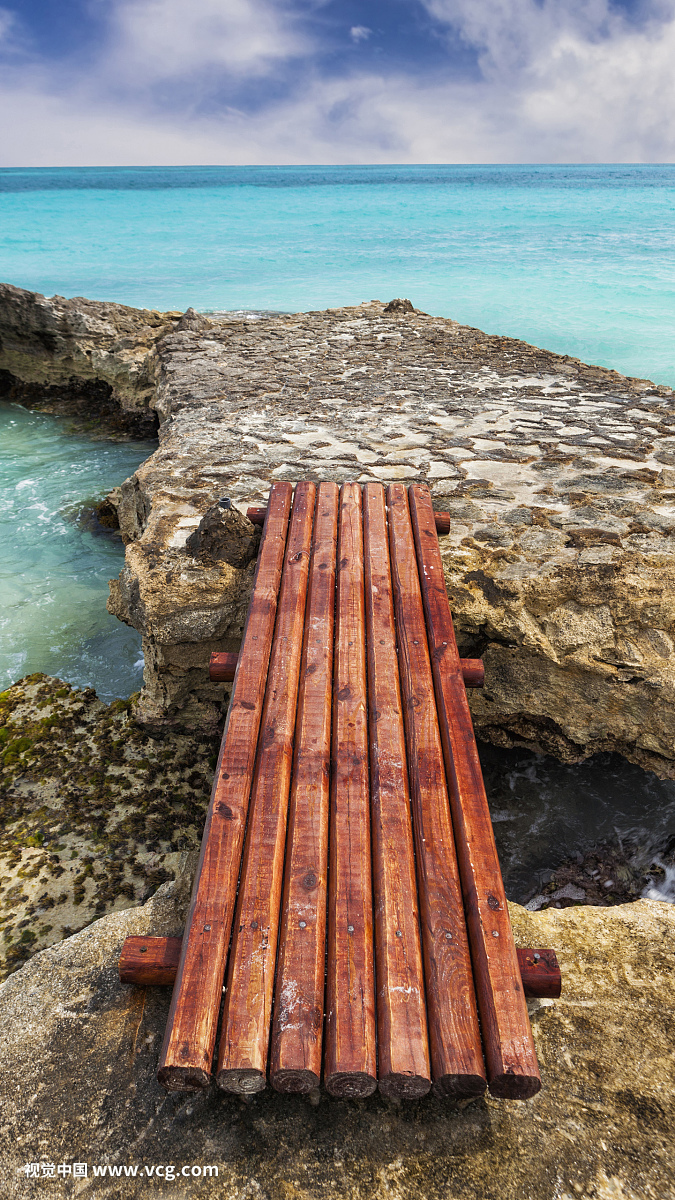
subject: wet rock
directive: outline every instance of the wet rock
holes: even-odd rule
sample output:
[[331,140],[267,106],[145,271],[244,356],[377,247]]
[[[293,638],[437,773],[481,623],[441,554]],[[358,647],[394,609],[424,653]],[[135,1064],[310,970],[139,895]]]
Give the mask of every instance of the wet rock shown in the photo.
[[223,561],[234,567],[242,568],[246,566],[256,557],[260,536],[259,530],[250,522],[246,516],[233,507],[228,498],[209,508],[201,520],[196,531],[187,538],[186,549],[192,556],[213,562]]
[[639,845],[631,845],[630,841],[624,845],[600,845],[572,862],[564,863],[551,872],[545,887],[529,897],[524,907],[530,911],[540,911],[549,907],[564,908],[576,905],[609,906],[624,904],[635,900],[641,896],[651,896],[672,902],[675,895],[664,885],[668,875],[675,876],[675,845],[665,845],[660,853],[646,853]]
[[[276,1200],[324,1200],[357,1196],[362,1200],[446,1200],[450,1196],[471,1200],[553,1200],[637,1200],[645,1196],[672,1198],[675,1115],[672,1020],[675,997],[675,907],[643,901],[613,909],[572,909],[534,913],[510,906],[517,944],[555,947],[563,971],[562,999],[529,1002],[532,1027],[544,1084],[539,1096],[524,1102],[483,1099],[459,1107],[432,1097],[395,1104],[376,1096],[362,1101],[338,1101],[321,1092],[307,1099],[262,1092],[246,1103],[213,1089],[201,1095],[162,1092],[155,1075],[169,1003],[169,989],[139,989],[119,983],[116,964],[124,937],[133,934],[173,935],[181,931],[189,892],[189,873],[164,886],[142,907],[110,915],[34,958],[0,987],[0,1095],[3,1111],[4,1195],[13,1200],[44,1194],[67,1195],[71,1182],[34,1181],[23,1170],[29,1163],[87,1163],[87,1180],[75,1185],[99,1200],[147,1196],[149,1170],[157,1164],[172,1164],[174,1181],[151,1183],[158,1195],[197,1195],[209,1198],[256,1196]],[[183,1166],[218,1169],[183,1184]],[[94,1178],[93,1165],[108,1172]]]

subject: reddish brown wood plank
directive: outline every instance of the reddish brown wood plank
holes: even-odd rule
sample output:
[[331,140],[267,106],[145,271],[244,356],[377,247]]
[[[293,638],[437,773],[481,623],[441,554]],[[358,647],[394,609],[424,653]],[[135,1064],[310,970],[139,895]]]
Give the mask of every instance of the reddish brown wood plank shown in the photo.
[[468,688],[480,688],[484,686],[485,676],[484,664],[481,659],[460,659],[460,667],[464,684]]
[[[209,675],[211,682],[231,682],[234,678],[238,656],[238,652],[213,652],[210,657],[209,668]],[[465,686],[473,688],[484,686],[484,667],[481,659],[460,659],[460,663]]]
[[140,986],[173,986],[180,959],[182,937],[162,937],[130,936],[125,939],[119,959],[119,976],[122,983],[133,984]]
[[[446,535],[449,533],[451,524],[451,517],[450,513],[444,512],[435,512],[434,515],[436,523],[436,527],[439,535]],[[248,507],[246,514],[249,520],[253,524],[261,525],[264,523],[266,508],[260,507]]]
[[433,669],[437,706],[450,793],[452,814],[472,956],[490,1090],[496,1096],[525,1099],[540,1090],[541,1082],[521,981],[500,868],[446,590],[430,492],[424,484],[410,487],[410,504]]
[[307,480],[296,485],[289,530],[260,731],[260,735],[230,958],[216,1080],[223,1090],[240,1093],[255,1092],[265,1087],[279,918],[294,733],[316,486]]
[[229,682],[233,681],[235,675],[238,658],[238,652],[215,652],[210,655],[209,668],[209,677],[211,682]]
[[440,1089],[450,1096],[479,1095],[485,1088],[485,1074],[467,934],[449,808],[441,740],[439,732],[420,587],[406,491],[403,485],[391,485],[387,490],[391,560],[399,654],[399,664],[405,721],[415,837],[432,1072]]
[[270,1083],[281,1092],[308,1092],[320,1084],[324,1004],[331,735],[331,710],[337,535],[338,486],[333,483],[322,483],[318,488],[295,734],[295,754],[290,802],[285,873],[270,1062]]
[[[180,957],[182,937],[131,936],[123,944],[119,962],[119,975],[122,983],[140,986],[173,986]],[[559,998],[561,994],[561,972],[555,951],[549,948],[517,948],[517,955],[525,996],[529,998]]]
[[431,1086],[428,1036],[405,741],[398,670],[384,487],[379,483],[366,484],[363,493],[366,627],[371,788],[371,815],[377,1002],[378,1088],[385,1096],[413,1098],[426,1094]]
[[562,989],[562,980],[560,967],[554,950],[546,948],[517,948],[517,956],[524,993],[526,997],[538,997],[556,999],[560,997]]
[[206,821],[178,972],[176,979],[158,1071],[159,1081],[169,1090],[198,1090],[210,1082],[225,963],[230,934],[266,678],[275,619],[292,494],[292,485],[283,482],[272,486],[251,600]]
[[370,1094],[376,1087],[376,1054],[367,706],[366,679],[362,498],[359,484],[343,484],[340,493],[338,559],[333,698],[333,779],[331,788],[326,1019],[325,1086],[333,1095],[357,1097]]

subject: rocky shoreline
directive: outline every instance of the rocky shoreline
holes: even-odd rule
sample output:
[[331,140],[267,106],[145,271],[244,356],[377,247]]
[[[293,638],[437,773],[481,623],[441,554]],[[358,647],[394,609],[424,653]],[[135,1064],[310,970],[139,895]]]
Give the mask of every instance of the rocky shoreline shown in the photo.
[[0,696],[0,980],[38,952],[86,926],[102,914],[142,904],[159,886],[196,861],[218,748],[218,738],[172,732],[170,738],[153,735],[130,719],[131,700],[104,705],[90,688],[79,691],[60,681],[40,674],[26,677]]
[[[175,935],[181,931],[189,892],[190,874],[164,885],[145,905],[102,918],[85,930],[36,956],[0,987],[0,1085],[3,1194],[12,1200],[34,1197],[94,1196],[98,1200],[124,1200],[148,1195],[147,1166],[173,1164],[173,1182],[151,1181],[157,1196],[197,1196],[225,1200],[352,1200],[510,1200],[514,1197],[543,1200],[674,1200],[673,1129],[675,1121],[672,1020],[675,998],[673,955],[675,906],[644,901],[609,909],[578,908],[534,914],[509,906],[517,945],[556,947],[565,985],[561,999],[528,1002],[544,1089],[530,1101],[479,1100],[457,1104],[435,1098],[395,1103],[375,1095],[364,1101],[339,1101],[319,1092],[306,1098],[265,1091],[251,1098],[231,1097],[214,1087],[198,1095],[163,1092],[156,1079],[156,1064],[169,1005],[169,988],[142,989],[120,984],[115,963],[126,935]],[[88,1163],[87,1180],[27,1178],[26,1163]],[[181,1168],[209,1164],[219,1172],[184,1182]],[[93,1165],[107,1172],[94,1179]]]
[[[277,478],[425,480],[454,523],[441,549],[462,652],[485,660],[487,687],[470,697],[477,734],[497,745],[547,751],[570,763],[609,749],[669,780],[675,777],[675,414],[671,390],[426,315],[404,302],[249,320],[144,312],[110,304],[43,297],[0,284],[0,394],[129,437],[159,428],[159,448],[98,510],[103,524],[118,527],[126,545],[126,566],[111,588],[110,610],[143,633],[146,668],[142,694],[110,706],[45,676],[28,676],[0,696],[2,914],[5,950],[0,988],[0,1045],[4,1195],[145,1196],[148,1180],[114,1175],[128,1164],[215,1164],[219,1174],[190,1181],[190,1195],[285,1200],[361,1197],[365,1200],[497,1200],[524,1195],[536,1200],[673,1200],[675,906],[636,898],[646,881],[609,847],[558,869],[526,908],[510,905],[517,945],[555,946],[563,971],[563,998],[529,1003],[544,1090],[530,1102],[478,1101],[456,1107],[434,1097],[402,1106],[378,1098],[356,1102],[281,1097],[268,1091],[247,1104],[212,1090],[198,1097],[163,1094],[154,1076],[169,994],[120,985],[115,964],[125,935],[181,932],[224,708],[223,689],[208,682],[209,651],[237,649],[250,592],[258,535],[242,514]],[[28,1179],[25,1163],[90,1163],[88,1180]],[[158,1195],[188,1195],[182,1183],[153,1183]],[[92,1178],[94,1163],[116,1168],[108,1178]]]
[[438,507],[452,512],[452,532],[442,543],[447,583],[463,653],[484,656],[488,685],[470,698],[477,734],[496,745],[522,745],[571,762],[610,749],[665,778],[675,778],[675,415],[672,390],[417,312],[409,302],[248,319],[151,313],[77,299],[45,298],[4,285],[0,289],[0,375],[7,394],[35,401],[23,391],[56,379],[62,405],[81,387],[104,386],[119,421],[159,421],[160,448],[110,497],[126,547],[126,567],[111,588],[110,610],[143,634],[146,670],[135,716],[150,727],[216,728],[222,716],[222,691],[208,682],[207,663],[211,649],[237,649],[250,592],[253,567],[193,555],[188,542],[207,512],[225,495],[240,509],[263,500],[272,479],[373,479],[429,482]]

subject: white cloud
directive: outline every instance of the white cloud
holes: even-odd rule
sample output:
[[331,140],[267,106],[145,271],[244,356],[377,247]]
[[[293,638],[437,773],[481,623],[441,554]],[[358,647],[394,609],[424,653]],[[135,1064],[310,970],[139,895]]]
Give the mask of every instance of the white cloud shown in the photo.
[[154,82],[186,78],[205,71],[220,70],[236,76],[257,76],[265,73],[276,63],[310,52],[312,43],[301,31],[291,6],[272,0],[157,0],[120,0],[112,9],[110,45],[102,64],[106,72],[121,73],[121,79],[145,86]]
[[372,33],[371,29],[362,25],[357,25],[350,28],[350,36],[353,42],[358,44],[359,42],[368,40],[368,39]]
[[[311,56],[298,68],[297,56],[309,52],[307,37],[288,9],[270,0],[195,0],[187,16],[178,0],[122,0],[115,10],[114,37],[97,62],[74,78],[43,64],[5,69],[0,91],[0,162],[6,165],[186,163],[675,161],[675,3],[645,9],[640,26],[632,25],[600,0],[424,0],[429,14],[477,48],[481,72],[479,78],[461,81],[449,71],[425,79],[411,72],[322,77]],[[285,80],[283,96],[251,109],[235,97],[227,108],[199,104],[219,80]]]

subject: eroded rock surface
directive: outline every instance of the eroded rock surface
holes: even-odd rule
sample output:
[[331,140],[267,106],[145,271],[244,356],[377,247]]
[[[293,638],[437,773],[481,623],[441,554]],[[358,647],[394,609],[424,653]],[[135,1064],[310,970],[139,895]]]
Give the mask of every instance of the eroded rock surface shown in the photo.
[[[10,1200],[33,1196],[114,1198],[192,1196],[270,1200],[326,1200],[331,1197],[365,1200],[578,1200],[672,1200],[675,1195],[675,1051],[675,906],[644,901],[611,909],[571,909],[532,914],[510,906],[517,944],[555,947],[562,969],[564,990],[560,1001],[530,1001],[532,1026],[543,1079],[543,1091],[526,1103],[482,1099],[461,1107],[433,1098],[395,1104],[375,1096],[363,1102],[281,1096],[268,1089],[247,1103],[214,1089],[199,1095],[162,1092],[155,1075],[169,1001],[169,989],[139,989],[119,983],[116,965],[123,939],[132,934],[172,935],[181,931],[188,894],[189,876],[163,886],[143,907],[111,914],[34,958],[0,987],[0,1075],[3,1193]],[[87,1179],[31,1179],[24,1173],[26,1163],[64,1164],[87,1163]],[[181,1178],[182,1167],[217,1167],[218,1175]],[[157,1164],[172,1166],[173,1182],[145,1176]],[[93,1165],[121,1174],[94,1177]]]
[[488,686],[471,697],[477,733],[502,745],[525,744],[571,761],[610,748],[666,776],[675,770],[674,666],[675,416],[672,391],[422,314],[371,303],[352,309],[242,321],[221,319],[170,334],[161,342],[157,406],[162,422],[160,449],[121,490],[120,523],[128,542],[126,569],[113,591],[112,609],[144,633],[148,667],[139,713],[145,720],[208,720],[214,695],[204,673],[211,648],[236,649],[249,592],[242,577],[239,593],[225,568],[209,581],[185,545],[207,508],[225,494],[241,507],[263,501],[274,479],[427,481],[438,506],[453,513],[452,533],[442,543],[449,591],[463,652],[485,657]]
[[156,419],[152,408],[157,362],[155,347],[158,339],[177,324],[180,314],[134,309],[123,305],[56,296],[50,298],[0,283],[0,395],[43,411],[105,420],[106,426],[139,437],[155,431]]
[[[487,688],[470,696],[476,732],[499,745],[524,745],[573,762],[601,750],[614,750],[665,777],[675,777],[675,409],[672,390],[421,313],[401,300],[320,312],[245,319],[194,314],[131,314],[138,349],[139,393],[160,418],[160,448],[113,497],[126,545],[126,567],[111,589],[110,610],[143,633],[147,672],[136,716],[147,723],[215,729],[222,710],[222,689],[208,682],[207,659],[213,649],[236,650],[241,635],[255,568],[204,556],[193,537],[208,511],[228,496],[239,510],[265,501],[271,480],[427,481],[438,508],[452,512],[452,532],[441,542],[448,587],[462,652],[484,656]],[[118,356],[128,376],[127,349],[104,331],[99,378],[112,378]],[[3,308],[27,306],[55,313],[60,302],[5,289]],[[11,369],[29,379],[35,355],[45,380],[49,357],[30,346]],[[111,306],[67,301],[103,323]]]
[[207,736],[172,733],[169,739],[153,736],[130,719],[130,702],[102,703],[91,689],[79,691],[60,681],[40,674],[29,676],[0,695],[0,979],[35,953],[89,924],[103,913],[138,905],[198,853],[218,744]]

